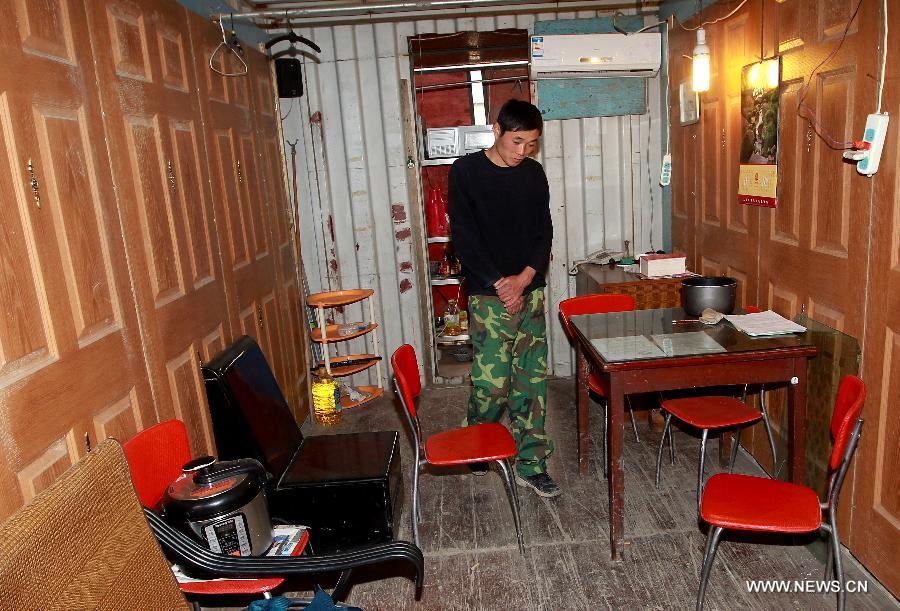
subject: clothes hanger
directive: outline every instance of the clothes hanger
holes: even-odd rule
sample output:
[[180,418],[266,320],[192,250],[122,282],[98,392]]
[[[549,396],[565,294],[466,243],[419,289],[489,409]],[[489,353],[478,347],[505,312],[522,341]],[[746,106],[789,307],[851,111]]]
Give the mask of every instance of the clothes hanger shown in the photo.
[[321,48],[314,42],[302,36],[295,33],[292,28],[290,21],[287,17],[287,11],[285,11],[285,17],[287,21],[289,32],[285,34],[269,39],[264,45],[265,49],[269,49],[278,42],[289,41],[292,45],[298,42],[310,47],[318,53],[321,53]]
[[[239,42],[236,34],[233,28],[233,17],[232,20],[232,40],[229,41],[225,33],[224,26],[220,18],[218,22],[222,36],[222,40],[210,56],[208,63],[211,70],[223,76],[229,77],[242,76],[248,74],[248,67],[241,54],[243,50]],[[213,60],[216,55],[223,47],[237,58],[242,67],[240,71],[233,73],[224,72],[220,70],[213,65]]]

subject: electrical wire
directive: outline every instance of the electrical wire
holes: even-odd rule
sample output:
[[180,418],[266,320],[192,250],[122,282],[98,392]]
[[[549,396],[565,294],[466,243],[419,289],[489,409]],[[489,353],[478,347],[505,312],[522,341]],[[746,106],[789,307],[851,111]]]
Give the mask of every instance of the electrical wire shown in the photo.
[[664,20],[644,27],[634,32],[629,32],[617,25],[616,20],[619,16],[625,16],[625,14],[620,11],[616,11],[613,15],[612,24],[613,29],[622,34],[627,36],[628,35],[645,32],[645,31],[668,23],[668,22]]
[[812,71],[806,83],[800,88],[798,97],[797,110],[798,115],[808,120],[815,133],[823,139],[830,148],[838,150],[852,148],[853,141],[839,141],[834,138],[826,131],[817,117],[814,109],[804,103],[810,86],[818,70],[834,57],[841,47],[846,38],[848,32],[859,11],[863,0],[858,0],[856,7],[848,20],[838,44],[834,48]]
[[695,31],[707,25],[711,25],[728,18],[732,16],[746,4],[748,0],[743,0],[737,7],[727,14],[711,21],[701,22],[698,26],[692,27],[685,27],[678,18],[676,13],[673,15],[675,20],[682,29],[689,31]]
[[651,137],[652,131],[652,112],[647,113],[648,117],[647,143],[646,152],[646,162],[648,186],[651,206],[650,211],[650,228],[649,232],[650,246],[650,251],[655,251],[653,238],[654,210],[655,206],[654,191],[656,187],[652,179],[650,164]]
[[882,55],[881,62],[881,70],[878,84],[877,105],[877,111],[880,115],[882,107],[882,98],[885,76],[887,53],[888,31],[887,0],[883,0],[883,26],[884,30],[883,37],[883,42],[881,51]]
[[293,110],[294,104],[296,98],[292,98],[291,97],[289,106],[286,114],[280,117],[283,122],[290,115],[292,110]]
[[[670,154],[671,124],[669,112],[670,112],[669,74],[667,74],[667,80],[665,88],[665,98],[666,126],[666,154]],[[667,42],[667,49],[668,47],[668,40]]]

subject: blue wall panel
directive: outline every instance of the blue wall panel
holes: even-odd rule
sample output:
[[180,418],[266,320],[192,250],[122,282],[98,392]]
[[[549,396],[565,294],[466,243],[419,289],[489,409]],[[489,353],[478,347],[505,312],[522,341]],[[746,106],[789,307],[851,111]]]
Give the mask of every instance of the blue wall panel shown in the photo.
[[[536,81],[537,105],[545,120],[627,115],[638,115],[647,113],[647,80],[642,78],[618,78],[572,79],[545,79]],[[534,22],[534,35],[563,34],[614,33],[612,18],[570,19]],[[643,19],[638,16],[618,16],[616,22],[617,27],[634,32],[644,26]]]

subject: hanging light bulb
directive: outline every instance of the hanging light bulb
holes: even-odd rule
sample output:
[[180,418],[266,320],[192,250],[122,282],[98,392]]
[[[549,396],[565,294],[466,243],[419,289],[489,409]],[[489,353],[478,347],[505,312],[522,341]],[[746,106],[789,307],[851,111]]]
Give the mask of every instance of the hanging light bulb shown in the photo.
[[767,85],[769,89],[774,89],[778,87],[780,80],[780,66],[778,58],[769,60],[766,62],[767,68]]
[[692,87],[695,92],[705,92],[709,90],[710,86],[710,50],[706,43],[705,31],[702,27],[697,30],[697,43],[693,50],[692,57]]

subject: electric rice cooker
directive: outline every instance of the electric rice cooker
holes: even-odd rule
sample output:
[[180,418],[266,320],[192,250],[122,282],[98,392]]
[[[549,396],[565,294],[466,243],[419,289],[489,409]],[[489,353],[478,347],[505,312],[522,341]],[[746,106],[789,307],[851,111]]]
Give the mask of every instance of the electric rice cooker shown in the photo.
[[183,466],[183,473],[168,487],[163,502],[163,509],[167,520],[182,531],[199,539],[213,551],[227,555],[260,556],[271,546],[273,536],[265,490],[268,474],[259,461],[252,459],[216,462],[213,457],[205,456],[191,461]]

